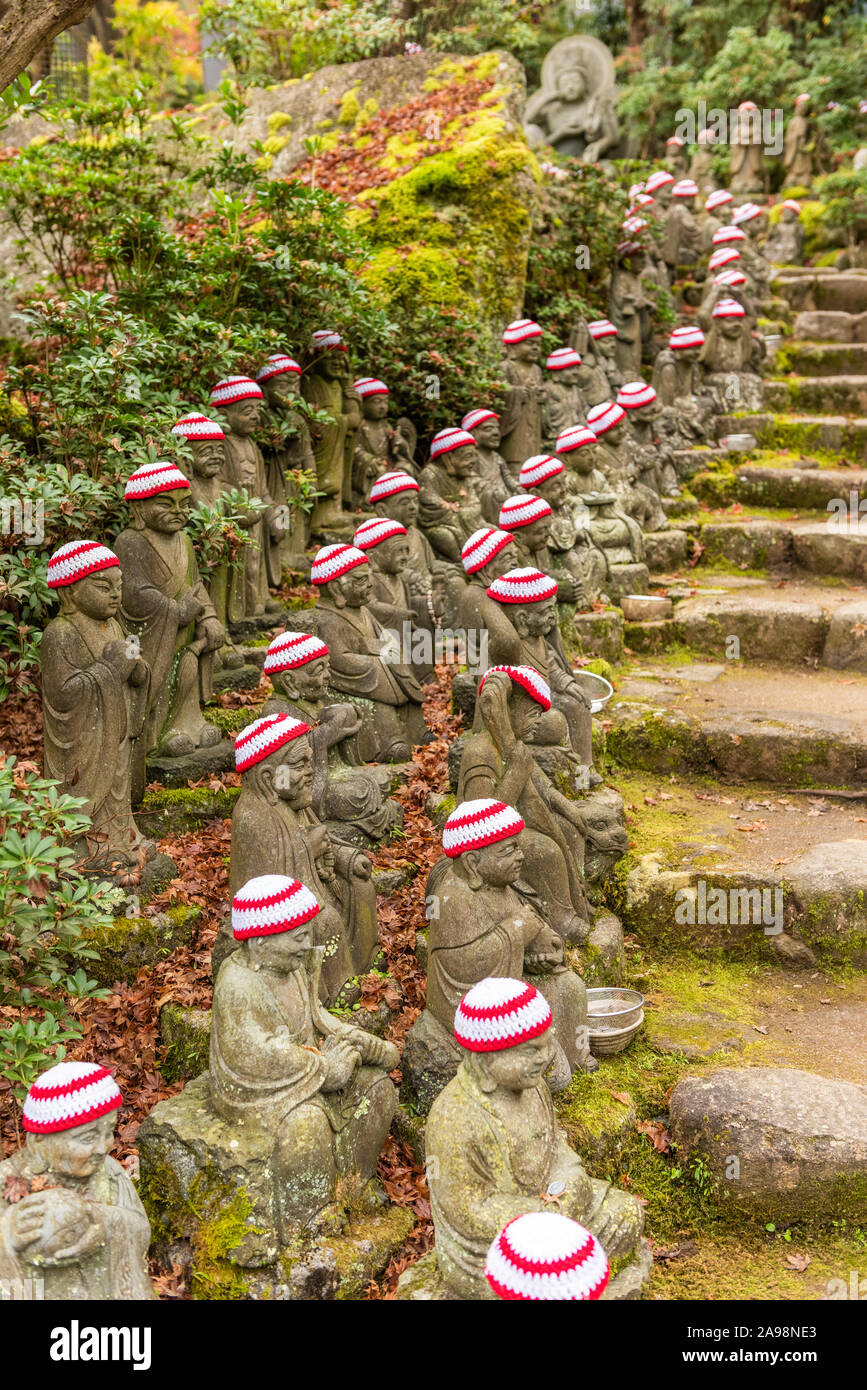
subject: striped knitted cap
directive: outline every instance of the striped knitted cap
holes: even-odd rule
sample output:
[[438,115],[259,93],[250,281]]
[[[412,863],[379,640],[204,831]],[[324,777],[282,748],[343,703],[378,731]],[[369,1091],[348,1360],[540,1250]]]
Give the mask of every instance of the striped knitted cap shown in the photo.
[[715,132],[708,127],[698,133],[697,142],[700,145],[712,145],[717,143],[717,137]]
[[265,759],[287,743],[310,732],[308,724],[285,713],[279,713],[260,718],[245,727],[235,738],[235,767],[237,772],[244,772]]
[[795,212],[799,217],[801,212],[801,206],[795,199],[785,199],[781,206]]
[[638,241],[632,240],[625,240],[618,243],[616,247],[616,251],[621,259],[632,255],[636,252],[644,249]]
[[715,275],[713,283],[719,287],[736,287],[746,284],[746,277],[744,273],[736,268],[724,270]]
[[461,555],[463,567],[467,574],[473,574],[483,567],[495,556],[514,540],[512,534],[494,527],[483,527],[473,533],[463,545]]
[[376,395],[389,395],[389,388],[381,380],[371,377],[360,377],[354,383],[354,388],[358,395],[364,398]]
[[739,318],[745,316],[745,309],[739,302],[731,298],[722,298],[715,306],[712,311],[712,318]]
[[525,340],[542,336],[542,330],[539,324],[529,319],[518,319],[508,325],[502,335],[502,339],[505,344],[514,344]]
[[494,580],[486,591],[488,596],[502,603],[522,604],[545,601],[555,596],[558,590],[558,584],[553,578],[532,567],[525,567],[511,570]]
[[172,428],[171,434],[191,440],[221,440],[225,438],[224,431],[218,423],[199,413],[190,413],[177,422]]
[[654,205],[655,201],[652,195],[641,191],[637,191],[632,199],[631,206],[635,208],[642,207],[648,207]]
[[313,560],[311,568],[311,583],[315,585],[325,584],[345,574],[359,565],[369,563],[367,556],[357,547],[343,543],[332,543],[320,548]]
[[684,178],[675,183],[672,191],[673,197],[690,198],[697,196],[700,191],[696,182],[689,178]]
[[22,1122],[25,1132],[37,1134],[52,1134],[82,1126],[122,1106],[121,1092],[108,1069],[98,1063],[82,1061],[63,1061],[49,1068],[29,1088],[23,1105]]
[[294,359],[284,353],[277,353],[269,356],[266,361],[259,369],[256,374],[256,381],[260,382],[268,380],[275,376],[288,373],[301,375],[301,367]]
[[685,144],[684,140],[680,137],[676,135],[672,135],[666,139],[666,147],[670,146],[683,147]]
[[555,448],[558,454],[569,452],[597,442],[596,435],[587,425],[573,425],[564,430],[558,435]]
[[658,170],[651,174],[645,182],[645,191],[652,194],[668,184],[674,184],[674,178],[668,171],[662,170]]
[[468,1050],[476,1052],[504,1051],[536,1037],[550,1029],[553,1015],[546,999],[534,986],[515,979],[488,977],[469,990],[457,1008],[454,1027],[455,1036],[459,1044]]
[[532,456],[524,462],[521,467],[519,477],[520,487],[530,489],[565,471],[563,463],[552,455],[542,455]]
[[757,104],[751,100],[745,100],[738,105],[738,112],[746,113],[746,112],[758,110]]
[[719,246],[746,240],[746,234],[736,225],[730,226],[723,226],[713,233],[712,242],[714,246]]
[[550,688],[535,668],[524,665],[517,666],[505,664],[492,666],[484,674],[478,686],[478,692],[482,689],[487,678],[494,672],[502,672],[508,675],[513,683],[520,686],[546,711],[551,708],[551,693]]
[[469,850],[482,848],[518,834],[525,828],[524,820],[515,809],[498,800],[492,799],[480,799],[461,803],[447,818],[443,831],[443,849],[447,857],[456,857]]
[[723,246],[715,250],[709,258],[708,267],[710,271],[716,271],[741,259],[740,253],[734,246]]
[[648,226],[646,219],[636,216],[628,216],[621,224],[623,230],[633,236],[640,232]]
[[346,347],[340,334],[331,330],[315,330],[311,337],[311,347],[316,351],[335,349],[346,352]]
[[732,220],[735,225],[753,220],[761,216],[763,211],[762,207],[754,202],[748,202],[735,209],[732,215]]
[[587,325],[590,337],[596,340],[608,336],[618,336],[618,330],[609,319],[603,319],[592,321]]
[[607,401],[592,407],[588,413],[587,424],[594,433],[598,437],[621,423],[625,418],[625,412],[622,407],[615,402]]
[[293,930],[314,918],[320,911],[320,906],[312,892],[298,880],[284,875],[268,874],[249,880],[233,898],[231,918],[233,935],[236,940],[243,941],[250,938],[274,935]]
[[516,495],[509,498],[502,504],[499,515],[499,526],[505,530],[528,526],[536,521],[553,515],[553,511],[549,503],[540,497]]
[[615,403],[626,410],[652,404],[657,400],[657,393],[652,386],[642,381],[635,381],[624,384],[619,390]]
[[546,360],[546,366],[548,370],[560,370],[574,366],[580,366],[582,360],[578,352],[573,347],[561,347],[552,352]]
[[167,461],[141,466],[127,480],[124,496],[127,501],[144,500],[158,495],[163,492],[184,489],[189,490],[189,482],[181,471],[173,464]]
[[277,635],[269,645],[263,666],[266,675],[297,668],[329,654],[328,646],[318,637],[312,634],[289,631]]
[[729,190],[725,189],[718,189],[711,192],[705,200],[705,210],[712,211],[719,207],[727,204],[733,200],[733,196]]
[[430,457],[434,458],[463,447],[469,446],[476,447],[476,439],[467,431],[458,427],[453,427],[437,432],[431,441],[430,452]]
[[486,1280],[498,1297],[505,1300],[546,1301],[599,1300],[609,1280],[609,1265],[604,1251],[594,1235],[578,1223],[555,1211],[530,1212],[512,1219],[499,1233],[489,1248],[484,1270]]
[[644,190],[645,186],[643,182],[637,182],[630,186],[628,190],[628,198],[633,199]]
[[489,420],[500,420],[499,414],[487,408],[477,408],[467,413],[461,421],[461,427],[467,431],[471,431],[483,423]]
[[676,328],[672,331],[669,341],[669,347],[674,350],[686,348],[700,347],[704,345],[705,340],[703,332],[698,326],[689,325]]
[[95,541],[81,540],[66,543],[51,555],[47,569],[47,586],[52,589],[64,587],[97,572],[111,568],[118,567],[120,563],[116,555],[104,545]]
[[354,533],[353,544],[358,548],[365,551],[375,547],[393,536],[407,535],[407,529],[398,522],[388,518],[374,518],[361,523]]
[[368,500],[371,504],[382,501],[402,491],[419,491],[419,484],[412,476],[403,471],[398,471],[385,472],[374,482],[369,493]]
[[219,381],[212,389],[210,393],[210,400],[213,405],[227,405],[247,399],[263,399],[262,390],[256,382],[247,376],[230,376]]

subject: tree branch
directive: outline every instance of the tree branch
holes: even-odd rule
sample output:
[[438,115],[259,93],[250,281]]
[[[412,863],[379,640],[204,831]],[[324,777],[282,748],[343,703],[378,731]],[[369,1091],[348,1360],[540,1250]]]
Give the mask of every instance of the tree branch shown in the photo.
[[52,42],[57,35],[86,18],[95,5],[97,0],[12,0],[2,10],[0,21],[0,91],[4,90],[33,60],[41,49]]

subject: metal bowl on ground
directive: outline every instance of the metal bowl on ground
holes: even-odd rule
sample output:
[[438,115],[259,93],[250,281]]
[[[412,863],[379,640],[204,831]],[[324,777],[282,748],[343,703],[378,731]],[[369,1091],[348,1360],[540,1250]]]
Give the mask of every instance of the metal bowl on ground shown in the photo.
[[595,673],[578,668],[573,673],[591,701],[591,715],[600,712],[612,697],[614,692],[613,685],[605,678]]
[[663,595],[642,595],[632,594],[623,596],[619,602],[625,618],[629,621],[659,621],[672,617],[673,607],[671,599]]
[[751,434],[745,433],[735,433],[727,436],[719,442],[728,452],[748,452],[754,450],[757,444],[756,437]]
[[625,1049],[642,1026],[644,1019],[644,997],[639,991],[623,987],[610,986],[587,989],[588,1028],[590,1051],[595,1056],[612,1055]]

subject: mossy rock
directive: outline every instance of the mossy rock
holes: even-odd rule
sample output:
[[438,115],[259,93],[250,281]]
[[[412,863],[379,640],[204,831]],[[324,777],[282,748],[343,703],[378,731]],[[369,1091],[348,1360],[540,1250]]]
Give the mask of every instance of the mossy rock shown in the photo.
[[[226,735],[236,735],[244,728],[258,718],[262,706],[255,706],[251,705],[237,708],[224,708],[217,706],[206,706],[203,711],[203,715],[206,720],[217,727]],[[254,668],[250,668],[255,670],[257,685],[261,674]]]
[[558,1119],[566,1131],[570,1145],[584,1160],[613,1169],[634,1137],[637,1115],[635,1101],[629,1093],[620,1091],[615,1095],[608,1080],[603,1060],[597,1072],[589,1074],[576,1072],[567,1088],[553,1099]]
[[169,1083],[195,1078],[208,1069],[211,1016],[210,1010],[191,1008],[169,1002],[160,1010],[159,1021],[160,1036],[165,1049],[165,1056],[160,1065],[160,1072]]
[[170,832],[197,828],[212,820],[230,818],[240,791],[240,787],[225,787],[221,789],[175,787],[146,792],[141,806],[136,813],[136,820],[142,830],[149,834],[161,836]]
[[98,952],[98,959],[88,962],[88,972],[101,984],[108,987],[117,982],[133,984],[140,969],[150,967],[192,941],[194,928],[201,911],[197,905],[179,905],[152,917],[115,917],[109,926],[86,927],[82,934],[82,944]]

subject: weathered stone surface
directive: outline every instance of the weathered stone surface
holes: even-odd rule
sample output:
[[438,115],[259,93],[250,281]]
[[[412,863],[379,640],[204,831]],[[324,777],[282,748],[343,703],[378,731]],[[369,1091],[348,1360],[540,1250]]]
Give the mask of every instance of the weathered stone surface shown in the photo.
[[[820,412],[825,411],[848,414],[863,414],[867,409],[867,377],[842,375],[794,378],[782,381],[766,380],[764,392],[764,402],[766,407],[808,412]],[[747,402],[747,408],[754,408],[762,403]]]
[[[828,343],[803,343],[794,339],[786,344],[787,366],[799,375],[810,376],[867,375],[867,342],[857,342],[844,338],[838,342]],[[852,322],[850,318],[848,327],[851,333]]]
[[107,988],[116,982],[133,983],[141,968],[152,967],[179,947],[190,943],[200,910],[197,906],[180,905],[152,917],[114,918],[111,925],[103,930],[85,929],[83,936],[85,944],[99,953],[99,959],[87,962],[88,973]]
[[843,455],[850,459],[867,459],[867,418],[849,419],[844,415],[823,415],[791,413],[787,410],[777,415],[753,414],[718,417],[717,426],[720,437],[729,432],[749,432],[756,436],[761,447],[785,450],[808,454],[818,451]]
[[848,503],[852,492],[856,497],[867,496],[867,474],[862,470],[825,469],[794,467],[788,468],[766,467],[748,464],[738,470],[735,486],[739,499],[760,505],[797,509],[826,509],[829,501],[841,499]]
[[832,668],[867,672],[867,601],[859,600],[836,609],[831,620],[822,656],[822,663]]
[[224,772],[234,771],[234,744],[232,740],[224,739],[211,747],[199,748],[192,753],[176,757],[153,756],[147,759],[147,782],[159,782],[169,788],[186,788],[189,781],[198,781],[207,776]]
[[[401,1275],[395,1297],[400,1301],[449,1301],[454,1299],[454,1295],[448,1292],[437,1268],[435,1251],[430,1251]],[[642,1298],[652,1272],[653,1258],[648,1242],[641,1240],[635,1261],[622,1270],[610,1281],[599,1301],[635,1301]]]
[[[683,566],[686,560],[688,545],[688,539],[685,532],[676,528],[669,528],[663,530],[645,533],[644,537],[645,557],[648,568],[652,574],[668,573]],[[621,593],[625,595],[625,590],[621,589]]]
[[867,311],[867,274],[856,272],[840,272],[824,268],[811,275],[792,275],[787,272],[776,278],[774,288],[789,301],[793,308],[801,312],[812,310],[842,312],[857,314]]
[[[822,523],[813,526],[801,528],[792,531],[793,557],[799,567],[812,573],[834,575],[867,582],[867,524],[860,529],[838,529]],[[845,628],[845,615],[838,614],[832,619],[829,641],[836,631],[837,621]],[[830,665],[837,663],[825,659],[823,664]],[[863,614],[866,606],[862,602],[860,608]],[[853,610],[860,605],[852,605]]]
[[[807,1218],[861,1223],[867,1216],[867,1092],[864,1088],[803,1071],[778,1068],[726,1069],[680,1080],[671,1095],[670,1110],[672,1131],[681,1159],[703,1158],[715,1180],[718,1200],[768,1221],[784,1222]],[[732,1177],[732,1155],[738,1160],[737,1177]]]
[[618,664],[622,658],[624,638],[624,622],[622,612],[615,608],[609,608],[602,612],[576,613],[573,619],[573,632],[579,643],[581,654],[603,658],[613,664]]
[[211,1015],[209,1010],[186,1007],[169,1002],[160,1010],[159,1021],[160,1036],[167,1053],[159,1066],[164,1079],[171,1082],[198,1077],[208,1069]]
[[795,339],[815,340],[838,343],[849,343],[856,341],[855,322],[861,317],[842,310],[806,310],[799,313],[795,319],[792,332]]
[[736,636],[740,643],[740,653],[743,658],[770,661],[792,662],[800,657],[820,657],[828,629],[828,620],[820,604],[739,593],[687,600],[676,609],[675,620],[678,636],[694,649],[717,656],[724,656],[728,637]]
[[867,839],[853,839],[814,845],[798,856],[783,869],[787,903],[787,922],[812,945],[839,946],[864,938],[861,955],[867,958]]
[[705,548],[703,562],[711,564],[716,560],[723,559],[746,569],[762,569],[785,563],[791,552],[791,535],[786,528],[775,522],[752,521],[748,523],[709,523],[701,527],[700,539]]
[[623,930],[619,919],[612,913],[603,911],[597,917],[591,930],[587,945],[583,953],[583,976],[587,987],[609,986],[618,985],[622,982],[624,958],[623,943]]
[[707,1058],[722,1052],[744,1049],[745,1031],[718,1012],[710,1010],[699,1013],[689,1012],[664,1012],[660,1018],[658,1010],[648,1009],[645,1015],[645,1027],[647,1040],[656,1051],[693,1059]]
[[[215,691],[256,689],[261,679],[261,662],[258,664],[246,663],[240,667],[232,668],[224,668],[216,672],[213,679],[213,687]],[[262,661],[264,661],[264,653],[266,649],[262,649]]]

